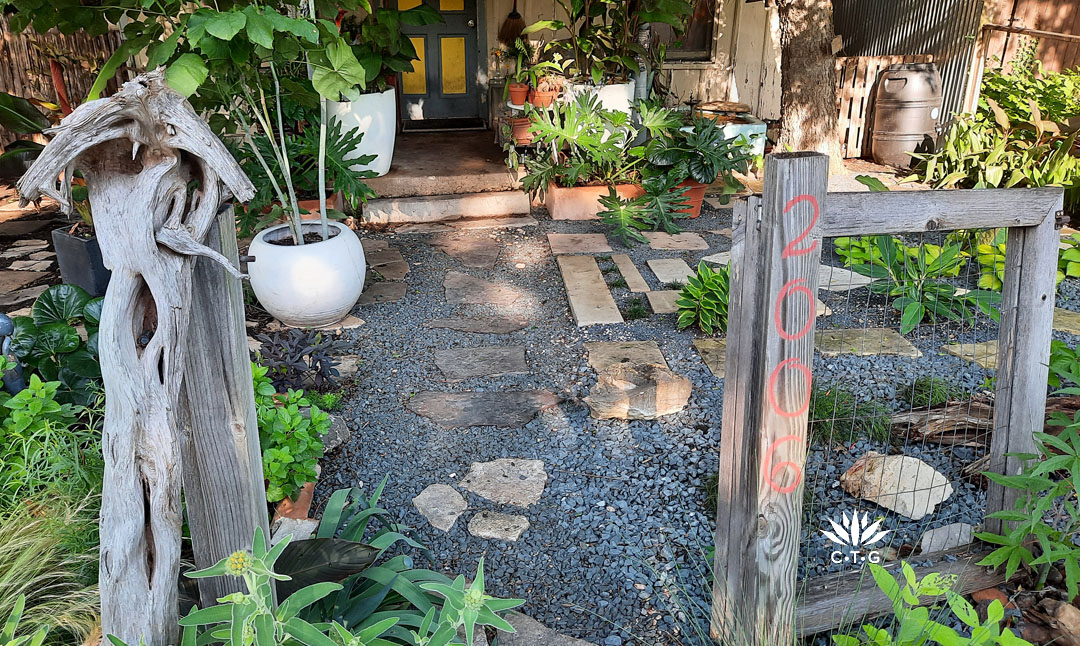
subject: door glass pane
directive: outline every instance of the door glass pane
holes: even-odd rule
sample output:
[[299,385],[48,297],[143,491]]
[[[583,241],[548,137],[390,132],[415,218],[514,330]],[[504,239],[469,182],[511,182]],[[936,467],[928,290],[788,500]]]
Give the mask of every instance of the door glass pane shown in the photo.
[[410,39],[417,53],[418,59],[412,62],[412,71],[407,71],[402,73],[402,90],[404,94],[427,94],[426,79],[425,38],[421,36],[411,36]]
[[422,2],[422,0],[398,0],[398,8],[403,11],[419,6]]
[[[654,39],[669,46],[667,58],[671,60],[710,60],[712,53],[712,43],[716,22],[717,0],[697,0],[694,4],[694,10],[688,20],[686,32],[681,36],[676,36],[671,27],[662,23],[651,23]],[[681,43],[678,47],[673,45]]]
[[464,0],[440,0],[440,11],[464,11]]
[[467,80],[465,58],[466,49],[464,37],[441,37],[442,77],[442,88],[444,94],[462,94],[466,93]]

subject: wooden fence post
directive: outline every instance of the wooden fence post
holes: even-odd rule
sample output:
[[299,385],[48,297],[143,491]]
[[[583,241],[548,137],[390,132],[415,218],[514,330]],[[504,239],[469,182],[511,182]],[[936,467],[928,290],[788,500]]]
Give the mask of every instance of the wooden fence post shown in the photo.
[[[1010,228],[1008,235],[1001,309],[993,433],[991,443],[989,470],[998,474],[1017,475],[1022,469],[1022,461],[1005,453],[1035,453],[1033,433],[1042,431],[1044,424],[1049,355],[1055,299],[1059,236],[1056,226],[1056,215],[1064,207],[1061,195],[1040,225]],[[987,513],[1013,509],[1019,492],[991,482],[987,492]],[[1000,519],[986,518],[987,531],[1003,534],[1004,524]]]
[[[268,534],[267,510],[250,363],[244,318],[242,283],[208,258],[199,258],[194,269],[192,308],[187,340],[186,374],[200,377],[184,381],[181,396],[182,467],[184,495],[196,566],[204,569],[237,550],[250,549],[255,528],[260,527]],[[209,233],[206,244],[238,266],[238,255],[233,208],[227,207],[220,212],[218,226]],[[216,599],[243,588],[242,580],[234,577],[199,578],[200,608],[217,604]]]
[[807,449],[807,416],[810,399],[820,241],[816,226],[825,205],[829,158],[819,153],[772,154],[766,159],[764,195],[739,204],[731,263],[731,295],[717,509],[717,531],[711,628],[712,637],[765,646],[786,646],[794,643],[796,579],[805,457]]

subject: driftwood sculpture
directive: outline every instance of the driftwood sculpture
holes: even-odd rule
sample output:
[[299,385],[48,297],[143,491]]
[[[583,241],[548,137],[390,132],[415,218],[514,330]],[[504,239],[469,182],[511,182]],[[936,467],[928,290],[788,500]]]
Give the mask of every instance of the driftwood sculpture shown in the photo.
[[220,206],[233,196],[247,201],[254,189],[233,158],[181,95],[168,88],[161,69],[130,81],[114,96],[82,104],[51,131],[52,140],[17,186],[24,204],[45,194],[59,202],[64,212],[71,212],[71,181],[76,170],[85,176],[96,231],[105,264],[112,272],[99,327],[99,353],[107,397],[103,436],[105,475],[101,515],[100,581],[103,630],[133,644],[160,646],[177,643],[177,584],[181,538],[181,466],[185,431],[179,427],[191,414],[180,402],[183,379],[198,380],[199,374],[185,374],[187,338],[192,312],[193,274],[198,256],[210,259],[238,278],[241,274],[225,256],[205,244],[209,234],[216,239]]

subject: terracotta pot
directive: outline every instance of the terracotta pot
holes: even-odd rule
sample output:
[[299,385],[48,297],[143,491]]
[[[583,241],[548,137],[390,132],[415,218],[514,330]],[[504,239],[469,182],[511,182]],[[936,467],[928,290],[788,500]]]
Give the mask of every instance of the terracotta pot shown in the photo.
[[[312,199],[310,200],[298,200],[297,203],[300,209],[307,210],[309,213],[301,213],[301,219],[305,221],[318,221],[320,217],[319,210],[319,199]],[[327,197],[327,208],[330,209],[342,210],[343,204],[343,199],[339,192],[335,192]]]
[[537,107],[548,107],[552,105],[558,96],[559,92],[558,90],[545,91],[540,91],[533,89],[529,91],[528,99],[529,103]]
[[689,202],[688,208],[678,211],[678,213],[688,214],[688,217],[693,218],[699,217],[706,191],[708,185],[699,182],[691,178],[688,178],[676,186],[679,188],[685,188],[689,189],[683,195],[683,199]]
[[514,118],[511,120],[512,134],[516,145],[526,145],[532,143],[535,135],[529,131],[532,121],[528,118]]
[[275,509],[274,521],[279,518],[308,519],[312,504],[315,482],[308,482],[302,487],[295,500],[286,498],[278,502]]
[[[545,205],[554,220],[587,220],[598,219],[597,215],[602,209],[598,199],[609,194],[609,186],[586,186],[566,188],[550,184],[546,190]],[[645,193],[641,186],[631,184],[615,185],[616,192],[620,197],[627,199],[639,197]]]
[[508,88],[509,98],[510,102],[515,105],[523,105],[527,100],[529,95],[530,89],[528,85],[523,83],[510,83]]

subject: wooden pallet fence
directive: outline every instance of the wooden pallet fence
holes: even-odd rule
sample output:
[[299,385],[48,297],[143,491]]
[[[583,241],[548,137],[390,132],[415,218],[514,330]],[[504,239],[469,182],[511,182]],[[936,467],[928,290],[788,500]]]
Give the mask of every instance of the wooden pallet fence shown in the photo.
[[857,158],[868,156],[870,152],[870,134],[872,129],[873,99],[878,75],[894,63],[919,63],[932,62],[932,55],[910,55],[908,56],[870,56],[840,57],[836,58],[837,82],[837,98],[839,115],[838,130],[841,140],[841,149],[843,158]]

